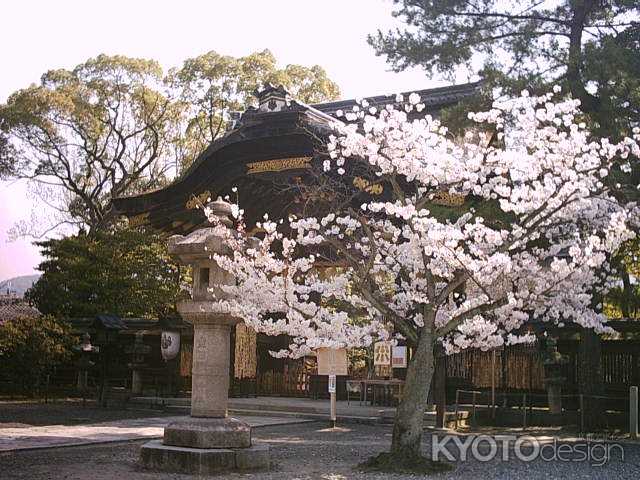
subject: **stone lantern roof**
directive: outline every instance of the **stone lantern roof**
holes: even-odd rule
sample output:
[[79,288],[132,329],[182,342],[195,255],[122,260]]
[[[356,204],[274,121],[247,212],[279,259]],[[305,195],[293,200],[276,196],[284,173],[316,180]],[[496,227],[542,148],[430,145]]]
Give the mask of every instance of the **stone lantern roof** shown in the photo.
[[[217,226],[209,224],[192,232],[185,236],[179,235],[171,236],[168,240],[168,250],[170,255],[176,258],[183,264],[191,264],[209,260],[213,253],[227,253],[228,249],[223,243],[220,237],[220,233]],[[231,219],[231,205],[224,201],[219,196],[216,201],[208,203],[207,206],[213,216],[217,217],[218,222],[225,227],[231,227],[233,223]]]

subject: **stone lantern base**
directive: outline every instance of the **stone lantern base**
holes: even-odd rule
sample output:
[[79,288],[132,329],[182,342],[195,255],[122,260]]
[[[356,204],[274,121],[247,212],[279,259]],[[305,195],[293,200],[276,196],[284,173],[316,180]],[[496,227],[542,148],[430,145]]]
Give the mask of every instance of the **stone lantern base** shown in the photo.
[[206,475],[235,470],[252,470],[269,468],[270,462],[269,447],[260,445],[241,449],[206,449],[170,446],[164,445],[161,440],[154,440],[143,445],[141,452],[142,464],[147,468],[168,472],[197,475]]
[[244,470],[267,469],[270,465],[269,447],[265,445],[251,445],[251,430],[249,425],[234,418],[192,418],[186,420],[172,423],[165,428],[164,439],[151,441],[143,445],[141,451],[141,464],[148,468],[170,472],[203,475],[232,470]]

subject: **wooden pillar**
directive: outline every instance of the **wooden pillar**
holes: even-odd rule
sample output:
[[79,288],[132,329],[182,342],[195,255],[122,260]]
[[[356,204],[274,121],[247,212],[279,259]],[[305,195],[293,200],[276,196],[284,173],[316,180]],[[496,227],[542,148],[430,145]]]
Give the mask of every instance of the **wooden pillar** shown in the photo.
[[601,356],[602,354],[600,337],[592,329],[582,328],[581,333],[579,359],[580,357],[580,393],[584,395],[585,425],[584,424],[585,431],[593,431],[599,428],[603,423],[603,407],[600,397],[603,393],[602,364]]
[[233,394],[237,392],[236,378],[235,374],[237,357],[236,346],[237,329],[237,325],[230,329],[230,354],[229,377],[229,397],[233,396]]
[[638,386],[632,386],[630,389],[630,438],[635,441],[638,437]]
[[639,386],[640,384],[640,356],[637,352],[633,352],[632,357],[632,370],[631,375],[632,385]]

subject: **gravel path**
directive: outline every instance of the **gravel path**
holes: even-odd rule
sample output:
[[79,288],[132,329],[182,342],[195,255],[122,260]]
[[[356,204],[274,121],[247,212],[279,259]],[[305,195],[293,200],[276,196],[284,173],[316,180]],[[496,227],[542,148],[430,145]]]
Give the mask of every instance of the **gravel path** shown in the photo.
[[[391,430],[385,426],[352,425],[332,430],[317,422],[298,425],[267,427],[254,430],[254,440],[258,443],[268,443],[272,448],[273,469],[267,472],[222,475],[216,478],[259,480],[301,479],[344,480],[348,479],[423,478],[418,476],[362,473],[354,469],[358,463],[389,447]],[[51,450],[0,455],[0,478],[8,480],[73,479],[103,480],[116,478],[137,480],[148,479],[193,479],[193,477],[144,471],[137,464],[138,453],[141,442],[53,449]],[[438,475],[437,479],[553,479],[557,478],[630,480],[640,478],[640,447],[636,445],[625,445],[623,463],[617,454],[607,465],[597,467],[585,462],[535,461],[527,463],[516,460],[503,462],[498,454],[496,461],[482,462],[472,460],[456,463],[454,472]],[[430,451],[430,434],[426,434],[425,450]]]

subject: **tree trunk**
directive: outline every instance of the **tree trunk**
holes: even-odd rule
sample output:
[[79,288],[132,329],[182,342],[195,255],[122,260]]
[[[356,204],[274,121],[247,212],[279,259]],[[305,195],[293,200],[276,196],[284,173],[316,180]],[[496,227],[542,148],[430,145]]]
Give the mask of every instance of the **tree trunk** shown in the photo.
[[433,334],[423,330],[419,338],[417,347],[408,366],[403,397],[396,411],[392,439],[391,454],[395,456],[408,457],[414,457],[421,454],[421,443],[423,428],[423,419],[429,391],[434,371],[434,341]]
[[582,73],[584,60],[583,57],[583,43],[582,41],[585,27],[589,17],[598,4],[595,0],[582,0],[571,5],[572,15],[570,22],[569,42],[566,78],[571,92],[573,96],[581,101],[581,108],[583,112],[590,113],[594,113],[598,111],[600,107],[600,100],[596,97],[587,91]]

